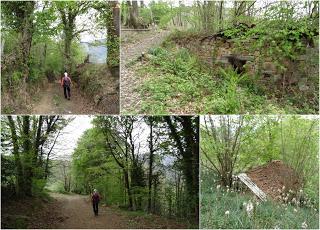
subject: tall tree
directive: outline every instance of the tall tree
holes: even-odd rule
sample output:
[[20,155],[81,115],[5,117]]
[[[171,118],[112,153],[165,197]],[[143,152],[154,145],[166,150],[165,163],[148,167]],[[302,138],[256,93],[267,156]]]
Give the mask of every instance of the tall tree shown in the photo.
[[96,20],[100,26],[107,29],[107,44],[108,48],[107,63],[109,67],[119,67],[120,60],[119,57],[119,47],[120,25],[120,6],[118,1],[101,1],[103,2],[97,1],[99,2],[93,2],[95,3],[91,6],[99,12],[99,16]]
[[45,145],[52,143],[52,138],[54,134],[66,126],[68,120],[63,119],[58,116],[19,116],[15,117],[9,116],[3,122],[4,125],[8,125],[10,129],[9,143],[13,146],[12,153],[14,155],[16,170],[16,191],[18,196],[32,196],[33,179],[45,179],[44,169],[46,166],[40,158],[42,158],[42,151]]
[[105,136],[106,140],[106,145],[114,159],[118,165],[123,171],[126,190],[128,195],[129,207],[131,210],[133,207],[133,203],[132,192],[130,184],[129,174],[130,154],[130,147],[128,141],[130,133],[132,128],[129,122],[126,117],[118,117],[114,118],[110,117],[100,117],[96,119],[97,128],[98,126],[103,132]]
[[64,65],[66,70],[70,72],[72,71],[72,62],[71,45],[73,40],[76,36],[82,32],[86,31],[88,29],[79,29],[78,31],[76,24],[76,18],[82,14],[88,11],[89,7],[90,7],[91,3],[87,1],[78,1],[62,2],[58,1],[60,2],[55,2],[55,5],[60,14],[61,19],[63,28],[64,40]]
[[186,187],[188,194],[189,201],[190,205],[193,209],[193,213],[198,219],[199,210],[198,206],[198,202],[199,170],[199,153],[198,149],[199,145],[199,117],[183,116],[179,117],[164,117],[170,131],[170,135],[174,141],[179,153],[182,157],[182,169],[186,183]]
[[138,19],[139,13],[138,2],[136,1],[127,1],[127,6],[129,15],[128,16],[130,17],[128,17],[126,25],[131,28],[138,28]]
[[[15,49],[15,60],[14,65],[12,69],[20,71],[23,77],[24,84],[23,86],[26,92],[26,85],[30,75],[29,71],[30,63],[30,53],[34,28],[34,23],[33,25],[34,17],[34,13],[36,2],[34,1],[23,1],[12,2],[6,1],[1,3],[2,9],[2,13],[5,24],[10,28],[11,28],[19,34],[19,49]],[[26,93],[24,98],[26,101]]]

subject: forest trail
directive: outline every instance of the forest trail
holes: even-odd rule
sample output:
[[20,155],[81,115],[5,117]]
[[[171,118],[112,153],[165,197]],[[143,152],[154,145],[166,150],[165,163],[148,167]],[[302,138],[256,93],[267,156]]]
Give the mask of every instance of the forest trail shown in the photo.
[[94,107],[93,103],[92,103],[82,95],[81,96],[80,89],[74,83],[71,87],[71,100],[67,100],[64,98],[63,89],[60,84],[59,79],[54,82],[45,84],[47,87],[41,92],[37,96],[39,99],[33,102],[32,110],[31,113],[34,114],[86,114],[98,112]]
[[57,225],[56,228],[77,229],[88,229],[107,228],[111,229],[118,228],[125,228],[126,222],[122,217],[112,212],[110,208],[104,207],[99,207],[99,216],[94,216],[91,204],[88,196],[77,195],[73,195],[55,194],[55,193],[51,195],[57,200],[61,207],[60,214],[64,216],[64,220]]
[[138,77],[135,73],[134,67],[130,66],[131,67],[127,66],[129,63],[137,59],[143,53],[147,53],[150,48],[155,47],[161,44],[170,33],[172,31],[166,30],[161,30],[157,31],[151,31],[151,33],[147,33],[143,36],[131,43],[122,43],[121,46],[121,92],[120,96],[121,104],[121,112],[128,112],[129,110],[136,111],[136,112],[141,110],[136,108],[139,106],[141,101],[140,96],[136,89],[145,79]]
[[61,220],[53,227],[61,229],[116,229],[123,228],[121,229],[134,228],[186,228],[185,225],[178,224],[173,221],[154,215],[141,216],[128,215],[123,211],[105,206],[99,205],[99,216],[94,216],[91,203],[89,196],[79,195],[74,194],[70,195],[51,193],[51,196],[55,199],[58,204],[59,210],[55,210],[63,217],[59,219]]

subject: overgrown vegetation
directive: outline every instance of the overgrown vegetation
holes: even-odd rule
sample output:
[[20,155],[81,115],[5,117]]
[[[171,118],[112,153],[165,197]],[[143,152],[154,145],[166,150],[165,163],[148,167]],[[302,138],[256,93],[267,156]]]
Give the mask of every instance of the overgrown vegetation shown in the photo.
[[[319,61],[318,44],[319,22],[318,1],[295,2],[279,1],[268,3],[260,1],[236,1],[232,3],[228,3],[221,1],[209,1],[202,3],[198,2],[191,4],[167,5],[170,13],[164,14],[163,18],[170,18],[167,22],[167,27],[173,30],[171,36],[165,41],[161,47],[149,51],[150,55],[142,59],[141,65],[134,66],[140,71],[139,77],[146,80],[139,90],[143,99],[142,108],[134,108],[129,112],[159,113],[173,112],[178,113],[275,113],[317,113],[319,104],[318,100],[319,82],[318,75]],[[150,6],[137,8],[141,12],[148,11],[153,12],[152,7],[157,4],[162,5],[166,3],[154,3]]]
[[142,106],[142,112],[157,114],[164,114],[170,112],[174,112],[190,114],[195,113],[218,113],[222,114],[231,113],[242,113],[246,112],[257,113],[280,113],[285,111],[276,102],[257,92],[257,88],[248,80],[248,75],[241,76],[231,69],[224,70],[220,68],[218,74],[214,82],[213,77],[214,72],[202,63],[199,58],[192,54],[186,49],[171,48],[157,48],[150,51],[150,58],[149,63],[144,65],[138,70],[141,75],[148,78],[139,90],[145,99]]
[[[319,176],[319,166],[318,155],[319,147],[318,118],[314,116],[205,116],[202,122],[201,135],[201,176],[202,180],[201,187],[201,227],[208,228],[318,228],[318,222],[319,188],[318,184]],[[277,176],[286,178],[285,183],[277,187],[279,196],[273,195],[272,188],[268,188],[268,202],[262,202],[246,191],[241,189],[235,175],[252,170],[258,166],[269,164],[275,160],[279,160],[290,167],[296,174],[289,180],[284,171],[278,170]],[[212,202],[216,202],[216,206],[212,207]],[[291,181],[299,181],[293,184]]]
[[[2,58],[1,63],[1,74],[2,76],[1,87],[3,101],[2,106],[2,112],[7,113],[25,113],[29,112],[32,102],[33,97],[36,93],[40,93],[46,85],[60,79],[64,71],[67,70],[72,79],[74,76],[74,72],[80,63],[87,62],[91,60],[87,55],[91,55],[84,48],[82,43],[84,38],[89,37],[88,33],[95,31],[96,34],[91,34],[91,41],[99,33],[105,33],[103,46],[108,47],[108,57],[105,62],[109,68],[117,68],[119,65],[119,7],[116,1],[110,2],[93,2],[81,1],[59,2],[33,1],[15,1],[17,2],[3,1],[2,6],[1,17],[2,21],[1,34],[2,34],[1,53]],[[82,17],[88,17],[88,23],[84,24],[80,22]],[[108,35],[105,34],[108,29]]]

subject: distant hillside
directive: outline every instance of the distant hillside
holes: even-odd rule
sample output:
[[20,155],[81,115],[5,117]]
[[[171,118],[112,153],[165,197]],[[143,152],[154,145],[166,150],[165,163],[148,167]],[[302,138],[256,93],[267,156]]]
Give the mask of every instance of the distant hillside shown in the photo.
[[105,39],[100,39],[102,40],[97,40],[93,42],[82,42],[80,43],[83,48],[84,52],[89,55],[89,62],[92,63],[106,63],[107,53],[107,46],[105,45],[106,41]]

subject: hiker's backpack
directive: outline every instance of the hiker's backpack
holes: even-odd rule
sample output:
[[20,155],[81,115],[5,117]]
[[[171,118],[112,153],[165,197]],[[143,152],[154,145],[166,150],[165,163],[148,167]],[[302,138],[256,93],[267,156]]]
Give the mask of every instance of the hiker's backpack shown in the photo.
[[69,77],[65,77],[64,75],[63,80],[63,85],[66,86],[70,86],[71,85],[71,81]]
[[100,201],[100,197],[98,193],[94,193],[92,197],[93,202],[99,202]]

